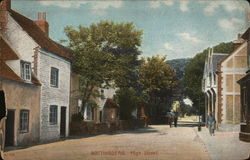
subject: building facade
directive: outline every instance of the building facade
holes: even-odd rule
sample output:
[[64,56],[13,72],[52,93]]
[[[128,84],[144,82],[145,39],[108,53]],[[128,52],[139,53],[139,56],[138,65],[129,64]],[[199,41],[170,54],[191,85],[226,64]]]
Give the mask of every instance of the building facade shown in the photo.
[[217,83],[218,79],[218,75],[216,74],[218,71],[218,64],[228,56],[228,54],[222,53],[215,53],[214,54],[213,49],[210,49],[206,59],[204,68],[202,84],[202,89],[205,96],[205,115],[212,114],[215,116],[216,121],[218,121],[218,105],[217,101],[218,97],[218,91],[217,93],[218,88]]
[[219,63],[218,70],[217,75],[218,73],[218,80],[217,84],[218,88],[218,102],[217,100],[218,106],[218,116],[217,114],[218,119],[219,129],[222,130],[239,130],[240,116],[240,85],[236,82],[244,76],[247,69],[247,42],[244,42],[244,40],[240,38],[240,34],[235,42],[234,40],[234,51],[225,59],[221,62]]
[[[46,141],[58,139],[62,136],[68,136],[69,108],[70,86],[70,75],[71,71],[70,52],[68,49],[55,42],[49,38],[49,26],[46,20],[46,13],[38,13],[38,19],[34,21],[16,12],[11,9],[11,0],[5,0],[7,21],[5,37],[12,47],[18,54],[20,60],[12,61],[7,61],[6,63],[18,76],[23,77],[27,80],[31,79],[20,68],[25,68],[28,72],[32,72],[34,77],[41,83],[40,102],[40,117],[40,141]],[[23,98],[30,98],[28,95]]]
[[[39,142],[40,134],[40,98],[41,84],[33,74],[31,68],[23,66],[22,63],[24,61],[31,64],[28,60],[23,58],[21,59],[13,48],[9,44],[9,42],[4,38],[6,33],[1,33],[0,40],[0,47],[1,45],[0,53],[0,69],[1,67],[0,76],[0,90],[4,93],[5,97],[4,101],[6,105],[7,111],[7,118],[4,131],[6,136],[4,140],[6,146],[12,146],[33,144]],[[12,68],[7,64],[11,62],[19,62],[20,64],[18,68]],[[22,74],[18,75],[17,72],[20,70]]]
[[246,32],[242,35],[242,38],[246,40],[247,46],[247,71],[245,76],[238,81],[239,85],[240,83],[241,101],[241,117],[240,119],[241,123],[240,128],[239,139],[243,141],[250,142],[250,97],[249,99],[250,93],[250,42],[249,44],[250,36],[250,28],[248,28]]

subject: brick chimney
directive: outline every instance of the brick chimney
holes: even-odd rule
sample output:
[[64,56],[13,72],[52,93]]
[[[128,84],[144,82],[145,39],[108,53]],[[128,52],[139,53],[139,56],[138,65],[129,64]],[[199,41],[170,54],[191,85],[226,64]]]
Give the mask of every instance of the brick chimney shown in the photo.
[[244,44],[244,40],[240,37],[243,35],[239,34],[237,36],[237,40],[234,40],[233,43],[233,50],[236,50],[243,42]]
[[39,12],[38,14],[38,18],[35,22],[40,28],[43,32],[45,32],[46,35],[49,36],[49,25],[47,21],[46,20],[46,13],[44,12]]
[[0,0],[0,33],[3,34],[6,30],[7,19],[8,17],[8,12],[11,8],[11,0]]

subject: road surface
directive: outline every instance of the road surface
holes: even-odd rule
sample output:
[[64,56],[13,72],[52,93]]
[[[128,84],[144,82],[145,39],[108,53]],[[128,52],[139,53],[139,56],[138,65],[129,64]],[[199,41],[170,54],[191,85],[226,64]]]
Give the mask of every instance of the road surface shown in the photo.
[[210,158],[205,146],[197,134],[197,129],[189,126],[183,126],[175,128],[170,128],[166,125],[157,125],[133,131],[123,132],[119,132],[115,134],[106,134],[89,137],[76,137],[62,141],[53,143],[34,146],[28,148],[9,151],[5,152],[5,159],[8,160],[209,160]]

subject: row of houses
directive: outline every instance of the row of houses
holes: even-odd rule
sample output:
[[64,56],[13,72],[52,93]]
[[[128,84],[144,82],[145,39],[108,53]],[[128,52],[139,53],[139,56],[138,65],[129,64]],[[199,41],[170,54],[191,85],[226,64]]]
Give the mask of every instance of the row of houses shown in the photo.
[[[0,91],[5,94],[0,99],[5,102],[7,110],[6,131],[5,145],[10,146],[25,145],[59,139],[61,137],[67,137],[69,134],[69,125],[73,114],[80,112],[81,100],[80,94],[74,91],[79,89],[79,79],[77,75],[72,72],[71,65],[71,50],[57,43],[49,38],[49,25],[46,19],[46,13],[42,12],[38,14],[37,20],[32,20],[22,15],[11,9],[11,0],[3,0],[0,4]],[[101,122],[107,120],[111,121],[117,119],[117,115],[116,110],[105,109],[105,104],[111,102],[116,89],[108,89],[103,90],[104,98],[96,100],[100,107],[98,108],[85,107],[84,116],[85,120],[93,120],[97,122]]]
[[[249,105],[247,101],[248,96],[246,93],[250,88],[246,89],[245,85],[240,86],[240,84],[246,84],[244,81],[245,77],[249,70],[249,54],[250,50],[249,45],[249,37],[248,35],[249,29],[242,35],[238,34],[237,40],[233,41],[233,51],[230,53],[216,53],[211,49],[210,49],[205,62],[203,78],[202,85],[202,89],[204,93],[205,97],[205,115],[213,114],[217,122],[217,129],[220,130],[241,131],[241,134],[244,134],[246,140],[250,141],[250,135],[249,118],[250,112]],[[245,131],[246,132],[242,133],[242,126],[245,126]],[[247,124],[248,126],[248,131],[247,128]]]

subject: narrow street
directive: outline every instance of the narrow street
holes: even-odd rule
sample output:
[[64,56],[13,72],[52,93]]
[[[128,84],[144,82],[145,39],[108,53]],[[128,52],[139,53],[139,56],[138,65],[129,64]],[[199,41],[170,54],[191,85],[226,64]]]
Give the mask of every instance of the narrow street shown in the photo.
[[24,149],[12,150],[5,153],[6,160],[89,160],[128,160],[132,159],[147,160],[168,160],[166,159],[175,160],[209,160],[210,158],[203,143],[197,134],[197,128],[183,125],[177,128],[171,128],[166,125],[155,125],[148,128],[134,131],[122,132],[111,135],[106,134],[97,136],[81,138],[74,138],[63,141],[35,146]]

